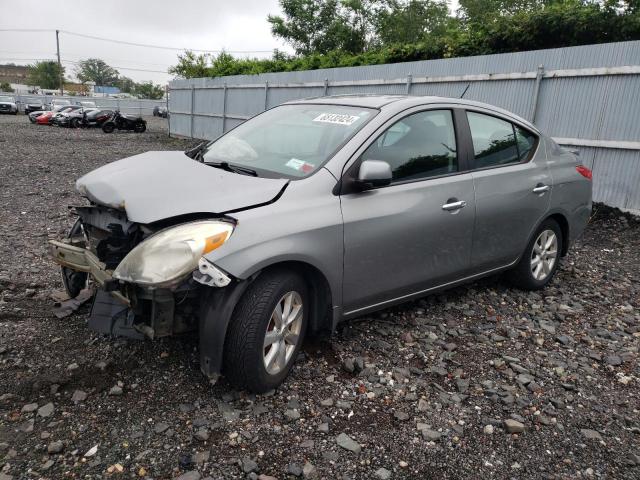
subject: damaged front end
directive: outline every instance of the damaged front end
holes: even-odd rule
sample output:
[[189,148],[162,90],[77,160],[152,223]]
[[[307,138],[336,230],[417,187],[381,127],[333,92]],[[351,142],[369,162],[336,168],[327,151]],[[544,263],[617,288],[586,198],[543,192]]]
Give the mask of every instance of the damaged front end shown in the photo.
[[79,218],[67,239],[50,241],[51,251],[54,261],[63,267],[63,276],[69,295],[74,296],[75,291],[85,287],[88,281],[94,283],[97,289],[88,323],[90,328],[102,333],[133,338],[156,338],[198,329],[200,302],[205,297],[202,290],[211,286],[226,287],[233,279],[205,259],[203,255],[223,244],[233,231],[233,223],[228,219],[201,220],[170,226],[145,225],[129,221],[125,212],[111,207],[93,205],[73,209]]

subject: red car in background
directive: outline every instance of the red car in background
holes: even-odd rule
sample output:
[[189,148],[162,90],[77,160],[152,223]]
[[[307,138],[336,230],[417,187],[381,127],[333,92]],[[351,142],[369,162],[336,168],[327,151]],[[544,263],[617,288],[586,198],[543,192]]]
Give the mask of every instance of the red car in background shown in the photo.
[[74,106],[71,105],[67,106],[62,106],[56,107],[53,111],[37,112],[33,112],[30,116],[30,120],[32,115],[35,117],[35,123],[42,125],[50,125],[52,120],[53,116],[59,114],[72,111],[81,108],[80,106]]

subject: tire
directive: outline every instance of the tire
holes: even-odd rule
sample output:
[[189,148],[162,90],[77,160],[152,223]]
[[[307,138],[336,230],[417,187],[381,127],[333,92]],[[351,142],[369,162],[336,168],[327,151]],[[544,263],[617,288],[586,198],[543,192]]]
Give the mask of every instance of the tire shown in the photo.
[[146,130],[146,124],[142,122],[141,122],[134,124],[134,131],[137,133],[144,133]]
[[[88,279],[88,273],[75,271],[67,267],[61,266],[61,270],[62,280],[66,291],[70,298],[74,298],[78,296],[81,290],[86,287]],[[81,223],[79,218],[74,224],[69,232],[68,237],[69,238],[81,232]]]
[[[556,221],[552,219],[546,219],[538,228],[532,237],[522,257],[516,267],[508,273],[510,281],[516,286],[525,290],[538,290],[543,288],[551,281],[557,270],[561,255],[564,240],[561,229]],[[549,261],[541,261],[541,259],[546,257],[551,260],[550,253],[554,253],[553,258],[553,264]],[[543,232],[547,234],[546,240],[543,236]],[[555,242],[553,241],[551,233],[555,236]],[[541,243],[544,248],[540,248]]]
[[80,119],[76,118],[72,118],[69,124],[70,128],[72,128],[76,129],[80,127]]
[[[264,393],[279,386],[291,370],[303,341],[306,330],[309,307],[309,296],[307,287],[303,279],[297,274],[284,270],[279,270],[261,274],[244,294],[238,303],[231,318],[225,341],[223,364],[223,372],[231,384],[240,389],[245,389],[255,393]],[[290,326],[298,336],[290,335],[290,343],[285,340],[287,328],[280,334],[273,317],[277,305],[282,306],[289,294],[292,304],[302,302],[299,310],[300,320],[294,320]],[[263,347],[268,328],[272,337],[282,339]],[[270,358],[275,358],[270,371],[266,364]],[[282,349],[284,345],[284,355],[278,356]],[[277,362],[280,357],[284,362]]]
[[102,125],[102,129],[104,133],[111,133],[113,132],[115,128],[115,124],[112,122],[106,122]]

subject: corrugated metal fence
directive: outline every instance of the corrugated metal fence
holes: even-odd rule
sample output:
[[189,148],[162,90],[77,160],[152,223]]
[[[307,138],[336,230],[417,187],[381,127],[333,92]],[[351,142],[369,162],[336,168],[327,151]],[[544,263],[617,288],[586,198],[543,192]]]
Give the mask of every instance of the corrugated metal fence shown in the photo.
[[153,100],[129,98],[95,97],[84,96],[32,95],[5,93],[0,92],[0,95],[7,95],[15,98],[20,112],[24,112],[24,106],[30,102],[49,104],[53,100],[67,100],[72,104],[79,104],[86,101],[94,102],[97,107],[108,109],[117,109],[124,113],[144,115],[151,115],[155,106],[166,106],[166,100]]
[[466,89],[465,98],[481,101],[504,108],[532,121],[561,144],[578,148],[583,162],[594,170],[594,200],[622,208],[640,210],[640,41],[596,45],[482,56],[335,69],[179,80],[170,83],[170,132],[176,135],[204,139],[213,139],[261,111],[287,101],[306,97],[352,93],[371,93],[429,95],[459,97]]

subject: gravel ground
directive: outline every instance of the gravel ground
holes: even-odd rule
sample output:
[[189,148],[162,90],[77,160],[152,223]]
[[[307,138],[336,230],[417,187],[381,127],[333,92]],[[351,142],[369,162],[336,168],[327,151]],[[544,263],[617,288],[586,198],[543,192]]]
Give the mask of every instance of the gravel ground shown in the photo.
[[638,359],[640,336],[640,221],[600,205],[586,233],[572,249],[551,285],[540,293],[513,290],[498,276],[346,323],[331,339],[309,340],[290,377],[278,391],[258,397],[234,391],[223,381],[211,387],[199,373],[196,337],[184,336],[153,342],[137,342],[101,337],[85,328],[88,306],[62,321],[53,316],[51,294],[62,289],[57,268],[47,259],[46,240],[64,234],[72,222],[66,205],[83,202],[72,189],[75,178],[107,162],[149,150],[184,149],[187,143],[166,136],[166,120],[149,118],[149,131],[143,134],[78,131],[31,125],[24,116],[0,116],[0,257],[0,480],[31,478],[182,478],[376,478],[640,478],[640,369]]

